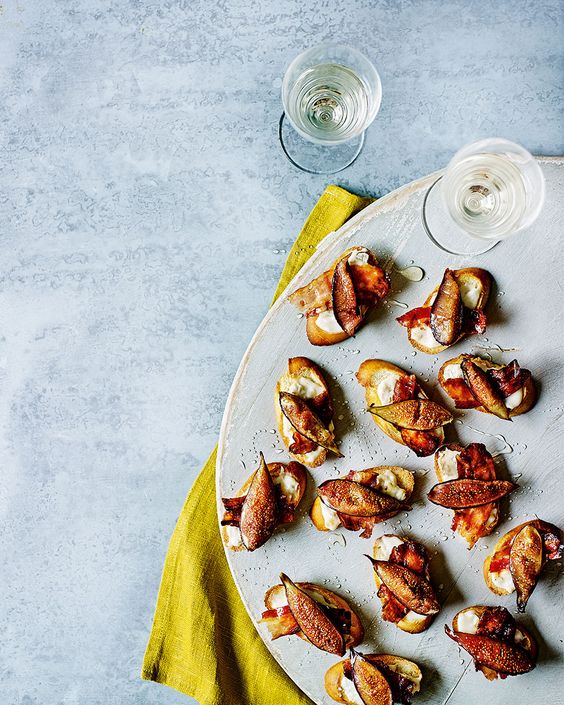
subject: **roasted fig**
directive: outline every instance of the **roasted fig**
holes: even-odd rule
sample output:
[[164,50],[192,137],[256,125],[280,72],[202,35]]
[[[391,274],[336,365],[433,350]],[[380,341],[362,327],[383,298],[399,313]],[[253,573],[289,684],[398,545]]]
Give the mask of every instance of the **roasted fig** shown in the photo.
[[435,340],[443,345],[452,345],[460,335],[462,324],[463,305],[459,285],[451,269],[446,269],[435,299],[431,307],[430,326]]
[[278,515],[277,500],[274,484],[263,455],[261,452],[260,457],[260,465],[254,475],[242,506],[239,524],[243,543],[247,550],[252,551],[263,545],[270,537],[276,528]]
[[340,326],[349,336],[353,336],[363,319],[360,310],[352,278],[348,261],[348,257],[344,257],[337,264],[334,271],[332,281],[332,305],[335,318]]
[[440,405],[428,399],[413,399],[402,401],[383,406],[370,406],[367,411],[400,428],[425,431],[438,428],[452,421],[452,415]]
[[343,636],[325,613],[317,602],[304,591],[297,587],[287,575],[281,573],[280,577],[285,590],[289,607],[295,619],[303,633],[312,644],[321,650],[341,656],[345,654],[345,641]]
[[509,560],[509,566],[517,594],[517,606],[519,612],[524,612],[527,602],[535,587],[543,564],[543,540],[538,530],[531,524],[526,524],[515,537],[511,545]]
[[482,506],[498,500],[510,493],[518,486],[514,483],[501,480],[482,480],[466,478],[461,478],[447,481],[436,485],[427,493],[430,501],[443,507],[456,510]]
[[445,625],[446,634],[469,653],[478,665],[485,666],[503,674],[516,675],[528,672],[534,668],[535,660],[530,653],[516,644],[474,634],[453,631]]
[[510,420],[509,412],[502,397],[494,388],[487,374],[477,365],[472,360],[469,356],[465,356],[460,365],[465,380],[472,393],[484,408],[491,413],[500,418],[506,420]]
[[371,517],[398,511],[402,509],[409,509],[409,506],[388,495],[381,494],[370,487],[351,480],[342,479],[324,481],[317,489],[317,493],[325,504],[334,510],[355,517]]
[[279,397],[279,401],[282,412],[294,428],[302,435],[306,438],[331,451],[340,457],[343,457],[336,445],[333,434],[325,427],[320,419],[314,411],[310,408],[305,400],[298,396],[287,392],[280,392]]
[[353,682],[363,702],[367,705],[393,705],[392,690],[386,678],[380,669],[373,663],[367,660],[363,655],[351,649],[351,660],[353,675]]
[[377,560],[367,556],[370,560],[376,573],[382,582],[403,605],[418,614],[425,615],[435,614],[440,610],[440,606],[433,587],[429,581],[421,575],[404,566],[387,561]]

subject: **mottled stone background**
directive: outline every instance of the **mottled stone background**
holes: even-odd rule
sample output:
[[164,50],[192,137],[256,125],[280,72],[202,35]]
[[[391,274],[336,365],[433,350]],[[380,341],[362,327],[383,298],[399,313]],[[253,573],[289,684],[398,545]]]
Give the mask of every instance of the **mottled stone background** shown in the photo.
[[138,679],[168,539],[188,488],[215,441],[229,385],[245,347],[265,311],[291,243],[327,180],[293,170],[276,144],[281,77],[285,66],[302,48],[333,37],[364,49],[381,71],[384,95],[381,113],[370,130],[363,156],[335,181],[362,193],[381,194],[444,164],[457,147],[479,137],[500,135],[516,140],[538,154],[561,154],[564,126],[561,92],[563,25],[561,2],[359,0],[281,1],[3,0],[0,9],[0,542],[0,702],[5,705],[105,705],[186,703],[185,696]]

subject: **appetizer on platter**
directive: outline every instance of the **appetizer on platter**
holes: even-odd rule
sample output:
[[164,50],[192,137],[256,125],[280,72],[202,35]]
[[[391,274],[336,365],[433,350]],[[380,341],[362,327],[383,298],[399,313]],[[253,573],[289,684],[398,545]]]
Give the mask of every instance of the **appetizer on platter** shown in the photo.
[[384,466],[357,471],[350,471],[345,477],[323,482],[317,489],[317,496],[310,511],[310,516],[316,528],[321,531],[331,531],[342,525],[345,529],[356,531],[362,529],[361,538],[370,538],[375,524],[391,518],[401,511],[405,511],[411,508],[408,503],[414,487],[414,473],[400,467]]
[[529,411],[536,401],[536,388],[529,370],[521,368],[515,359],[507,365],[498,364],[477,356],[461,355],[443,363],[438,374],[438,381],[447,394],[454,400],[456,408],[475,408],[479,411],[491,414],[506,420]]
[[364,630],[359,618],[346,601],[331,590],[308,582],[294,583],[286,574],[280,573],[282,583],[274,586],[266,592],[264,600],[266,608],[260,621],[266,624],[273,639],[294,634],[311,643],[318,648],[329,653],[343,656],[347,648],[355,646],[363,640]]
[[486,329],[486,317],[483,310],[487,302],[491,286],[491,276],[487,271],[477,268],[466,268],[457,270],[446,269],[441,283],[429,295],[423,306],[408,311],[397,319],[400,324],[407,328],[408,339],[412,346],[421,351],[430,354],[435,354],[446,349],[467,335],[484,333]]
[[435,471],[440,484],[434,486],[428,494],[429,499],[434,503],[455,510],[451,528],[467,540],[470,549],[481,538],[491,534],[500,521],[499,499],[513,490],[516,486],[510,482],[505,482],[497,479],[495,465],[492,457],[483,444],[473,443],[465,448],[457,444],[447,444],[437,450],[434,457]]
[[369,412],[373,415],[373,419],[383,432],[395,441],[410,448],[419,456],[430,456],[444,441],[443,426],[452,421],[452,415],[439,404],[429,400],[425,392],[421,389],[415,376],[384,360],[373,359],[362,362],[356,376],[358,381],[365,389],[365,396]]
[[351,649],[351,658],[340,661],[327,670],[325,677],[325,687],[327,694],[337,702],[346,705],[391,705],[395,703],[410,704],[412,695],[419,692],[422,676],[420,668],[413,662],[398,656],[387,654],[363,654]]
[[306,331],[309,341],[314,345],[322,346],[335,344],[355,335],[369,313],[389,292],[390,284],[387,274],[378,264],[372,252],[364,247],[356,246],[346,250],[330,268],[308,284],[290,295],[289,300],[306,316]]
[[329,388],[321,370],[316,364],[306,357],[295,357],[288,360],[288,371],[278,381],[275,391],[275,407],[278,429],[283,441],[289,452],[297,461],[309,467],[319,467],[326,459],[328,451],[342,456],[335,443],[333,419],[334,410]]
[[261,452],[259,468],[245,483],[234,498],[221,498],[225,509],[221,522],[223,543],[231,550],[236,551],[247,550],[252,551],[265,544],[279,524],[286,524],[293,521],[295,511],[306,489],[306,469],[299,463],[293,461],[287,464],[279,463],[266,463]]
[[503,607],[479,606],[467,607],[456,614],[452,623],[452,631],[445,624],[445,633],[473,657],[476,670],[480,670],[488,680],[503,679],[510,675],[519,675],[530,671],[535,667],[537,656],[537,644],[532,634],[523,626],[517,623],[508,611]]
[[373,564],[375,582],[378,589],[377,593],[382,605],[382,619],[394,623],[402,630],[411,633],[420,633],[429,627],[440,607],[434,588],[430,581],[428,553],[423,545],[404,537],[387,534],[376,539],[372,558],[367,556]]
[[560,539],[560,530],[555,526],[537,518],[519,525],[502,536],[484,562],[484,577],[489,590],[498,595],[507,595],[516,591],[518,612],[523,612],[540,576],[541,571],[547,560],[561,560],[564,551],[564,547]]

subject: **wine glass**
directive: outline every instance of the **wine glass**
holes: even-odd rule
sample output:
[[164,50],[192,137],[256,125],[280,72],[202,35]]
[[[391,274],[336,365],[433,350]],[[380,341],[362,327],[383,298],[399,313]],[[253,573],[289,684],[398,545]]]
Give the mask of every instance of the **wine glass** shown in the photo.
[[423,225],[427,234],[435,245],[450,253],[460,255],[477,255],[489,251],[501,241],[529,227],[536,219],[542,209],[545,193],[544,177],[538,163],[530,153],[521,146],[502,138],[492,138],[475,142],[460,149],[450,161],[443,175],[432,184],[424,197],[422,213]]
[[285,72],[282,87],[282,99],[284,110],[279,123],[279,138],[285,154],[293,164],[304,171],[317,174],[335,173],[344,169],[355,161],[364,145],[364,132],[374,119],[380,107],[382,90],[379,75],[370,61],[357,50],[339,44],[329,43],[308,49],[294,59]]

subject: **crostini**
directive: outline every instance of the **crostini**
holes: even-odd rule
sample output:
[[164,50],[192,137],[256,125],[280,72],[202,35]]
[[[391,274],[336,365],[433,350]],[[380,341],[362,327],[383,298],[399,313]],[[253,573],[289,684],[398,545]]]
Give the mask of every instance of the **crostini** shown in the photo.
[[443,426],[452,421],[452,415],[444,407],[430,400],[420,386],[415,376],[384,360],[371,359],[363,362],[356,375],[358,381],[365,389],[367,411],[371,413],[374,421],[385,434],[398,443],[409,447],[419,456],[428,456],[433,454],[444,441]]
[[274,586],[267,591],[264,599],[266,610],[262,614],[261,622],[266,624],[273,640],[294,634],[311,643],[319,649],[342,657],[347,649],[361,643],[364,636],[364,629],[358,616],[346,601],[338,595],[326,588],[307,582],[294,583],[289,577],[281,573],[281,583]]
[[435,470],[439,484],[434,486],[428,494],[429,499],[435,503],[454,510],[452,529],[466,539],[471,549],[480,538],[491,534],[498,524],[500,519],[499,499],[516,487],[513,483],[506,483],[497,479],[495,464],[491,455],[483,444],[473,443],[465,448],[457,444],[447,444],[437,450],[434,457]]
[[388,294],[390,287],[388,275],[379,265],[373,253],[365,247],[355,246],[345,251],[331,267],[308,284],[290,295],[289,300],[306,317],[306,333],[309,340],[313,345],[322,346],[335,344],[355,335],[371,309]]
[[255,550],[267,541],[279,525],[293,522],[295,511],[301,500],[306,488],[307,477],[305,468],[300,463],[293,461],[287,464],[279,463],[266,463],[261,452],[259,467],[241,488],[234,498],[221,498],[225,509],[221,522],[223,544],[232,551]]
[[491,414],[506,420],[529,411],[536,401],[536,388],[529,370],[521,368],[515,359],[507,365],[498,364],[477,356],[461,355],[444,363],[439,370],[438,377],[439,384],[455,403],[456,408],[474,408],[482,412]]
[[422,306],[408,311],[396,320],[407,329],[408,340],[413,347],[425,353],[435,354],[446,349],[467,335],[486,332],[486,317],[483,310],[488,300],[491,287],[491,275],[485,270],[477,268],[467,268],[456,270],[446,269],[441,282],[431,293]]
[[308,467],[318,467],[326,460],[328,451],[342,456],[335,443],[333,419],[334,410],[330,391],[321,369],[312,361],[305,357],[296,357],[288,359],[288,371],[278,380],[275,391],[274,405],[279,433],[285,445],[294,459]]
[[497,595],[508,595],[516,591],[518,612],[523,612],[540,576],[541,571],[547,560],[561,560],[564,550],[564,546],[561,541],[559,528],[537,518],[515,527],[499,539],[490,555],[486,557],[483,570],[485,582],[490,590]]
[[535,667],[537,658],[537,644],[532,634],[523,626],[517,623],[508,611],[503,607],[492,607],[480,605],[466,608],[457,613],[453,619],[452,630],[445,625],[446,634],[470,654],[474,661],[476,670],[480,670],[488,680],[503,679],[510,675],[519,675],[530,671]]
[[370,538],[375,525],[411,508],[409,502],[414,486],[414,473],[400,467],[384,466],[357,471],[350,471],[345,477],[323,482],[317,489],[317,494],[310,511],[310,516],[316,528],[321,531],[331,531],[341,526],[354,532],[362,529],[361,538]]
[[363,654],[351,649],[351,658],[340,661],[329,668],[325,676],[325,688],[328,695],[335,701],[344,705],[390,705],[394,703],[410,704],[412,695],[420,691],[422,673],[417,664],[402,657],[388,654]]
[[429,627],[441,607],[430,579],[428,553],[422,544],[397,535],[386,534],[376,539],[373,552],[373,558],[367,556],[372,563],[377,590],[382,606],[382,619],[395,623],[398,628],[408,633],[420,633]]

